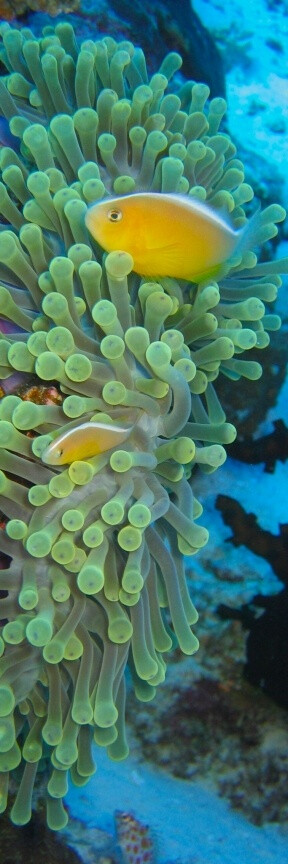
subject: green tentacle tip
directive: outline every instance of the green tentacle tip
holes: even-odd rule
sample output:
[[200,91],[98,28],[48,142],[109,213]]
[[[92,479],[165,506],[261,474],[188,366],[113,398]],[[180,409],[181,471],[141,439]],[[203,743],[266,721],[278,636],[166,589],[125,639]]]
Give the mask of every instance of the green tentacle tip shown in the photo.
[[49,492],[53,497],[60,498],[64,498],[69,496],[73,490],[74,486],[74,483],[72,479],[66,471],[64,471],[58,475],[53,477],[50,481],[48,486]]
[[61,381],[64,373],[64,362],[58,355],[50,353],[49,351],[43,353],[36,359],[35,366],[35,370],[37,374],[42,380],[46,381],[50,381],[54,379]]
[[177,360],[174,365],[176,370],[182,374],[186,381],[192,381],[196,374],[196,366],[193,361],[187,358],[182,358]]
[[179,638],[179,643],[183,652],[188,655],[192,655],[198,651],[199,647],[199,642],[196,636],[191,632],[193,631],[189,631],[185,634],[186,635],[182,634],[180,640]]
[[121,404],[125,401],[126,393],[126,389],[122,382],[112,381],[104,385],[102,392],[103,398],[108,405],[115,405]]
[[62,565],[69,564],[73,560],[75,553],[75,547],[72,541],[69,536],[63,536],[52,546],[51,553],[53,560]]
[[[13,745],[7,752],[0,752],[0,771],[4,773],[11,771],[18,767],[21,761],[21,751],[17,743],[15,741]],[[6,796],[1,797],[4,790],[0,789],[0,813],[6,809],[7,803]],[[5,806],[1,807],[3,803]]]
[[73,481],[73,484],[80,485],[84,485],[90,482],[93,476],[93,467],[87,462],[79,460],[80,461],[74,461],[70,466],[68,470],[68,474],[71,481]]
[[138,503],[134,503],[130,508],[128,512],[128,517],[130,524],[136,528],[142,529],[146,527],[150,524],[151,520],[151,512],[149,508],[145,505]]
[[56,664],[60,663],[64,656],[65,644],[61,640],[54,637],[44,645],[43,652],[43,657],[45,661],[52,664]]
[[[10,422],[15,408],[21,402],[20,398],[14,395],[9,395],[11,396],[6,396],[1,399],[0,404],[0,417],[1,421],[0,426],[0,432],[2,428],[2,421]],[[0,343],[0,350],[4,343],[3,338]],[[1,435],[2,438],[2,432]]]
[[77,702],[74,700],[72,711],[72,718],[74,722],[82,725],[83,724],[91,723],[93,719],[93,711],[92,706],[88,703],[84,703],[84,705],[82,701]]
[[110,301],[104,299],[99,301],[93,306],[92,311],[92,315],[94,322],[104,329],[113,327],[113,326],[117,320],[117,312],[114,304]]
[[42,647],[46,645],[52,638],[53,632],[52,626],[50,622],[47,618],[43,617],[39,614],[28,623],[26,630],[26,636],[28,640],[33,646],[38,647]]
[[89,526],[83,533],[83,539],[88,548],[94,548],[102,544],[103,538],[103,531],[101,527],[96,522]]
[[2,634],[4,639],[6,643],[15,645],[20,643],[24,640],[25,632],[25,626],[26,622],[25,620],[25,616],[19,616],[16,620],[8,622],[3,628]]
[[72,738],[68,740],[63,736],[63,738],[59,745],[57,745],[55,753],[56,759],[64,768],[68,768],[76,762],[78,755],[78,751],[77,744],[71,740]]
[[94,720],[97,725],[102,728],[108,728],[112,726],[116,723],[118,716],[118,712],[115,706],[112,702],[107,699],[98,699],[95,706],[94,713]]
[[103,183],[100,179],[96,178],[91,178],[84,182],[82,189],[83,195],[88,204],[100,200],[104,197],[105,193],[105,187]]
[[134,551],[139,548],[142,542],[142,534],[140,529],[131,525],[127,525],[120,530],[118,534],[117,540],[120,547],[127,552]]
[[104,504],[101,510],[101,516],[104,521],[109,525],[116,525],[120,523],[123,519],[124,515],[124,508],[122,502],[116,498]]
[[71,562],[70,562],[65,565],[65,569],[69,572],[74,574],[78,573],[81,569],[86,560],[86,553],[84,549],[75,546],[75,551],[74,556]]
[[48,502],[51,497],[51,495],[47,486],[43,484],[39,484],[31,487],[28,492],[28,498],[30,503],[34,506],[42,506]]
[[37,426],[42,422],[45,415],[45,410],[43,411],[44,406],[40,406],[32,402],[25,401],[16,407],[12,415],[13,424],[20,430],[30,430]]
[[[4,717],[11,714],[14,709],[15,703],[15,699],[13,691],[9,685],[2,684],[0,687],[0,717]],[[0,751],[1,749],[1,739],[0,741]]]
[[17,371],[34,372],[34,358],[30,353],[25,343],[18,342],[20,343],[14,343],[8,351],[8,358],[9,362],[13,368]]
[[115,741],[118,735],[115,725],[110,727],[99,727],[95,726],[94,734],[93,736],[95,743],[102,747],[108,747],[111,743]]
[[48,745],[53,746],[57,746],[60,742],[62,738],[63,731],[61,723],[51,719],[47,718],[42,730],[42,735],[43,739]]
[[25,760],[30,763],[38,762],[41,758],[43,748],[41,742],[31,739],[30,740],[26,739],[23,746],[22,755]]
[[195,445],[193,440],[187,437],[182,436],[177,439],[173,442],[172,449],[172,454],[175,461],[181,464],[189,464],[194,457],[195,453]]
[[65,511],[62,517],[62,523],[64,528],[68,531],[74,532],[78,530],[83,527],[84,521],[84,517],[80,510],[72,509],[68,509],[70,510]]
[[52,590],[52,595],[53,599],[57,602],[65,602],[69,599],[70,595],[70,587],[67,578],[61,569],[54,565],[49,568],[49,573],[51,577],[53,585]]
[[207,457],[207,463],[212,467],[216,468],[223,464],[226,460],[227,456],[226,452],[223,446],[215,444],[206,449],[209,450],[209,454]]
[[117,279],[122,280],[126,276],[133,270],[134,262],[132,257],[129,253],[120,251],[115,251],[108,254],[105,263],[105,267],[108,274],[117,280]]
[[124,590],[124,588],[120,588],[119,591],[119,599],[121,603],[125,606],[131,607],[135,605],[139,602],[140,596],[140,592],[130,592]]
[[8,521],[6,525],[6,532],[10,538],[16,540],[20,540],[24,539],[27,533],[28,527],[26,523],[22,520],[17,519],[13,519]]
[[54,769],[51,776],[47,786],[47,790],[50,796],[57,799],[62,799],[66,795],[68,791],[68,787],[67,774],[65,771],[61,771]]
[[29,554],[34,557],[39,558],[45,557],[50,552],[52,543],[51,542],[51,538],[49,532],[44,529],[31,533],[26,540],[26,548]]
[[78,382],[84,382],[90,378],[92,371],[92,366],[91,362],[88,357],[84,355],[76,353],[69,356],[65,364],[65,372],[67,376],[71,381]]
[[147,330],[143,327],[137,326],[139,327],[130,327],[125,333],[125,341],[127,346],[131,352],[137,356],[139,353],[144,355],[149,345],[149,335]]
[[53,319],[57,324],[57,319],[68,313],[68,304],[66,299],[63,295],[59,294],[54,294],[48,293],[44,298],[42,302],[42,307],[44,314]]
[[33,333],[27,340],[27,346],[30,352],[33,356],[37,357],[41,355],[43,351],[45,351],[47,346],[46,343],[47,332],[44,330],[39,330]]
[[10,714],[6,716],[0,717],[0,752],[5,753],[10,750],[13,746],[15,742],[15,728],[14,723],[13,714],[11,711]]
[[63,403],[63,410],[65,415],[73,419],[79,417],[85,413],[87,409],[87,404],[85,398],[74,394],[70,396],[67,396]]
[[103,588],[104,582],[104,574],[101,568],[96,566],[96,564],[91,565],[87,564],[80,570],[77,579],[77,584],[81,591],[85,594],[92,595],[99,592]]
[[127,616],[124,613],[117,615],[117,612],[113,617],[113,619],[109,621],[108,629],[108,633],[109,639],[113,642],[117,644],[122,644],[129,641],[131,637],[133,632],[133,628],[131,622]]
[[117,450],[111,455],[110,460],[110,465],[113,470],[119,473],[123,473],[127,471],[132,467],[133,463],[133,456],[127,451],[121,450]]
[[65,359],[75,350],[75,345],[73,337],[70,331],[66,327],[60,326],[56,326],[47,334],[45,334],[46,338],[46,344],[48,349],[52,352],[57,354],[64,359]]
[[123,356],[125,349],[125,345],[124,340],[120,337],[116,335],[111,335],[103,338],[100,346],[102,355],[111,360],[116,360]]
[[129,175],[121,175],[115,179],[113,184],[113,188],[116,194],[120,196],[128,194],[134,192],[136,185],[134,178]]
[[143,586],[144,580],[139,570],[134,567],[130,567],[127,565],[124,572],[122,580],[122,586],[123,590],[129,594],[138,594],[141,590]]
[[62,801],[63,800],[48,796],[47,797],[47,823],[48,827],[52,830],[60,830],[65,828],[67,824],[68,820],[68,815],[65,810]]
[[37,605],[38,601],[38,594],[37,590],[30,587],[26,587],[21,590],[18,599],[20,607],[26,611],[34,610]]
[[68,641],[64,649],[63,658],[69,660],[77,660],[82,656],[83,652],[83,645],[79,638],[74,634]]
[[165,370],[169,365],[171,360],[171,351],[168,345],[164,343],[159,341],[160,342],[155,342],[148,347],[146,351],[146,358],[150,366],[154,369],[156,376],[158,369],[161,370],[162,366]]

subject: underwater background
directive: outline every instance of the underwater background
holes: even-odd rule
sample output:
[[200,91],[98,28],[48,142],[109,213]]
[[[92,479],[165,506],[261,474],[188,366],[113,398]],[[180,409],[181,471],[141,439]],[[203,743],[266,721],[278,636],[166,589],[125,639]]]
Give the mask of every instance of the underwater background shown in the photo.
[[[259,282],[279,287],[277,299],[272,298],[267,316],[267,330],[270,322],[270,344],[262,338],[263,351],[252,350],[253,371],[249,377],[238,377],[239,367],[231,365],[233,361],[228,357],[226,372],[217,379],[217,406],[209,402],[210,413],[216,412],[219,426],[225,425],[226,438],[204,438],[204,445],[211,440],[218,448],[219,468],[200,453],[203,443],[199,432],[197,438],[200,442],[192,483],[194,496],[203,509],[202,517],[198,509],[192,542],[187,526],[180,528],[174,505],[172,529],[181,534],[180,552],[184,553],[185,573],[193,607],[186,595],[180,564],[178,572],[188,624],[193,624],[193,633],[199,639],[200,647],[191,657],[197,642],[187,645],[189,627],[181,645],[183,629],[187,626],[182,621],[178,631],[173,597],[165,621],[165,635],[171,636],[170,613],[177,638],[172,651],[164,654],[167,667],[165,682],[160,681],[155,699],[149,701],[143,690],[139,698],[141,660],[134,645],[136,672],[132,689],[131,678],[127,676],[126,725],[129,754],[124,761],[118,761],[125,752],[123,728],[119,734],[124,749],[113,760],[107,755],[105,746],[93,745],[93,755],[98,768],[94,775],[87,755],[89,747],[83,736],[83,753],[89,763],[87,772],[92,774],[87,785],[81,786],[79,778],[85,774],[78,773],[65,796],[65,807],[69,815],[69,823],[62,827],[60,818],[59,831],[51,830],[57,827],[50,814],[51,829],[47,827],[44,800],[47,778],[45,751],[36,782],[32,819],[21,826],[8,817],[21,782],[21,772],[16,761],[10,772],[10,793],[7,809],[2,805],[3,786],[1,790],[0,845],[0,864],[20,862],[65,861],[101,862],[107,864],[195,864],[238,864],[243,861],[255,864],[277,860],[281,864],[287,861],[288,843],[288,801],[287,797],[288,747],[287,713],[288,705],[288,646],[287,625],[288,605],[287,582],[288,519],[287,514],[288,388],[286,375],[287,351],[287,275],[280,286],[279,272],[287,272],[288,240],[288,223],[283,220],[283,213],[273,206],[287,207],[288,41],[288,9],[286,0],[252,0],[246,4],[238,1],[184,0],[152,0],[144,4],[135,0],[133,4],[123,0],[77,0],[59,3],[55,0],[0,0],[1,42],[0,58],[3,81],[8,77],[5,62],[7,26],[24,33],[28,27],[36,39],[40,39],[43,28],[53,28],[46,31],[46,38],[62,22],[73,26],[78,47],[85,40],[104,40],[107,36],[119,42],[128,41],[143,49],[146,59],[149,81],[158,71],[167,53],[180,54],[183,60],[182,68],[175,60],[174,75],[168,89],[169,93],[185,92],[186,81],[204,82],[210,89],[210,98],[227,101],[227,113],[221,119],[220,132],[230,136],[237,149],[237,157],[245,165],[245,182],[239,164],[233,166],[239,177],[226,186],[218,177],[212,181],[211,203],[223,213],[228,205],[227,191],[231,197],[241,226],[241,203],[249,217],[257,208],[247,189],[252,186],[261,211],[269,213],[259,229],[256,240],[265,244],[259,260],[269,268],[259,272]],[[1,353],[1,370],[6,364],[9,372],[1,382],[1,400],[11,396],[17,400],[13,404],[15,427],[25,432],[16,452],[26,457],[30,430],[38,428],[41,435],[47,439],[49,419],[61,428],[60,413],[61,381],[65,392],[72,398],[67,377],[75,383],[75,394],[86,404],[92,393],[81,370],[69,376],[66,356],[66,379],[55,364],[51,376],[43,372],[44,364],[38,363],[38,376],[29,378],[32,368],[25,352],[19,352],[15,361],[7,348],[7,354]],[[2,231],[11,225],[22,234],[24,220],[17,220],[23,203],[26,208],[30,197],[21,185],[20,205],[16,190],[16,179],[8,178],[7,172],[13,161],[8,155],[8,149],[15,151],[17,168],[26,159],[31,175],[45,171],[44,140],[36,157],[36,146],[26,130],[26,120],[40,123],[43,95],[39,96],[39,82],[37,80],[38,94],[31,96],[31,88],[20,92],[20,103],[29,97],[33,112],[23,108],[24,122],[9,129],[7,118],[14,116],[11,106],[4,110],[4,86],[0,96],[0,107],[6,117],[0,117],[1,164],[2,181],[12,190],[11,205],[1,201]],[[5,345],[16,328],[6,321],[11,319],[22,334],[38,294],[30,272],[37,272],[36,262],[49,255],[45,242],[51,235],[52,210],[40,200],[42,190],[37,191],[32,181],[29,190],[33,198],[34,209],[27,211],[27,220],[43,228],[44,246],[38,234],[39,251],[26,247],[34,263],[23,279],[17,263],[12,270],[16,275],[13,298],[17,305],[17,290],[22,293],[18,313],[5,309],[7,294],[1,300],[2,328]],[[72,158],[73,168],[67,181],[81,200],[89,203],[103,194],[98,184],[103,181],[95,174],[85,173],[86,164],[81,165],[77,180],[75,167],[79,154],[75,149]],[[83,231],[74,229],[72,209],[68,231],[60,204],[57,214],[62,247],[54,240],[53,254],[60,257],[66,247],[88,243]],[[22,511],[13,515],[10,502],[6,511],[1,498],[1,528],[16,545],[16,557],[25,534],[20,536],[18,523],[26,524]],[[133,187],[117,184],[117,180],[124,175],[127,183],[127,170],[119,170],[116,179],[108,146],[102,144],[101,156],[107,172],[106,184],[109,194],[133,191]],[[173,328],[171,308],[168,304],[164,317],[151,324],[150,312],[145,312],[146,326],[152,339],[159,337],[165,316]],[[106,301],[108,284],[111,297],[115,298],[115,283],[119,278],[118,263],[113,259],[107,264]],[[195,91],[195,110],[197,114],[209,114],[208,92]],[[197,342],[194,358],[199,375],[211,371],[211,355],[204,360]],[[76,345],[78,336],[73,321],[52,311],[53,326],[69,330],[69,320]],[[166,189],[162,175],[162,191],[188,191],[181,185],[177,165],[170,166],[177,175],[174,188],[167,168]],[[25,406],[36,405],[38,410],[37,421],[26,422],[20,414],[20,400]],[[10,621],[4,574],[1,581],[2,625]],[[9,500],[16,494],[16,462],[7,461],[7,481],[14,483]],[[8,71],[13,67],[19,75],[25,74],[23,54],[12,59],[9,55]],[[54,773],[58,773],[54,788],[55,798],[64,790],[59,762],[55,756]],[[3,258],[1,262],[1,278],[7,286],[11,284],[11,265]],[[37,749],[42,718],[40,705],[33,704],[37,727],[33,741]],[[40,472],[49,471],[37,462],[33,477],[34,489],[41,484]],[[185,452],[185,459],[182,450],[177,463],[175,455],[169,452],[168,461],[173,458],[176,464],[189,466],[189,456]],[[19,103],[20,82],[15,80],[7,91]],[[33,286],[32,300],[26,312],[23,286]],[[244,328],[252,327],[261,343],[257,321],[247,325],[247,313],[242,311]],[[125,260],[121,277],[124,287],[130,277],[129,261]],[[50,268],[50,277],[60,283],[68,275]],[[40,357],[44,343],[40,338],[40,328],[34,332],[39,334],[38,345],[34,340],[35,356]],[[86,337],[89,354],[91,334],[87,329],[79,350],[85,353]],[[3,641],[15,651],[11,631],[5,631]],[[94,313],[91,303],[93,321],[101,328],[103,322],[99,309]],[[46,303],[44,310],[48,314],[49,287],[41,281]],[[226,307],[231,300],[224,275],[223,294]],[[3,665],[0,669],[7,699],[7,668]],[[11,420],[11,403],[3,402],[10,407],[10,416],[2,406],[1,421]],[[88,271],[83,276],[86,301],[89,296]],[[118,371],[111,353],[108,357],[121,381],[121,356]],[[109,395],[112,416],[116,421],[118,408]],[[218,371],[226,359],[212,355]],[[187,554],[188,541],[198,549],[197,555]],[[143,382],[141,394],[148,399],[152,392]],[[139,282],[134,280],[133,287],[136,311]],[[132,601],[122,593],[122,603],[126,603],[134,615]],[[79,269],[88,263],[85,258],[72,260]],[[9,555],[9,547],[4,538],[1,548],[4,557]],[[23,730],[18,717],[16,722],[21,747]],[[172,108],[172,103],[165,103],[167,125]],[[150,355],[150,365],[157,377],[157,362]],[[153,163],[153,171],[161,159],[160,146]],[[196,533],[203,526],[209,533],[209,539]],[[181,161],[179,149],[170,155],[176,162]],[[237,440],[230,433],[230,423],[237,427]],[[80,590],[88,590],[84,578],[78,581]],[[115,74],[114,82],[119,83],[124,67]],[[203,427],[201,411],[193,421]],[[121,554],[130,552],[124,537]],[[195,195],[201,198],[199,174]],[[260,361],[263,371],[262,378],[255,371]],[[180,514],[188,515],[187,498]],[[8,772],[6,765],[1,763],[5,783]],[[155,133],[159,129],[148,122],[147,129]],[[89,147],[83,133],[80,147]],[[54,152],[61,159],[57,149],[55,124]],[[48,344],[49,351],[56,350],[51,338]],[[219,403],[225,412],[227,423],[220,414]],[[40,217],[37,207],[45,209],[45,217]],[[24,503],[18,485],[19,507]],[[60,606],[61,581],[58,596],[55,588],[55,596]],[[170,117],[172,133],[179,134]],[[227,461],[222,457],[223,443],[227,452]],[[43,488],[50,478],[47,473],[42,481]],[[44,676],[38,687],[45,689],[46,683]],[[27,764],[36,764],[30,758],[26,748]],[[121,135],[121,122],[125,123],[124,114],[116,133]],[[286,258],[283,268],[274,263]],[[281,316],[282,326],[279,330],[276,316]],[[40,460],[41,448],[32,452]],[[90,166],[93,157],[85,155],[85,160]],[[159,182],[152,171],[151,184]],[[138,349],[133,342],[133,350],[138,361]],[[65,160],[62,155],[61,167],[65,174]],[[197,623],[194,614],[194,603],[199,615]],[[175,296],[170,285],[169,302]],[[71,406],[70,420],[77,416]],[[136,519],[133,531],[141,530]],[[0,690],[0,713],[4,693]],[[104,736],[99,735],[99,745],[104,744]],[[112,334],[107,324],[106,339]],[[133,90],[132,78],[128,77],[129,87]],[[172,148],[182,142],[173,139]],[[64,46],[68,55],[72,44]],[[94,271],[94,278],[99,281],[99,272]],[[175,394],[179,384],[173,379]],[[22,369],[26,371],[25,381],[21,376]],[[92,410],[101,410],[100,402]],[[64,102],[57,112],[62,115]],[[203,186],[209,187],[207,175]],[[160,99],[157,115],[162,111]],[[219,131],[215,124],[214,139]],[[57,583],[57,575],[54,568],[53,577]],[[12,524],[7,529],[7,516]],[[143,293],[143,309],[147,298]],[[161,73],[168,72],[168,63]],[[181,424],[175,435],[181,434]],[[14,662],[20,662],[18,652]],[[200,140],[201,131],[194,136]],[[16,422],[16,408],[20,419]],[[160,608],[166,607],[164,598]],[[102,730],[108,732],[103,721]],[[182,332],[188,332],[185,323]],[[49,120],[56,111],[51,110]],[[279,229],[276,236],[275,221]],[[3,731],[0,725],[0,742]],[[122,98],[128,94],[123,89]],[[184,302],[189,301],[184,292]],[[49,606],[47,621],[51,612]]]

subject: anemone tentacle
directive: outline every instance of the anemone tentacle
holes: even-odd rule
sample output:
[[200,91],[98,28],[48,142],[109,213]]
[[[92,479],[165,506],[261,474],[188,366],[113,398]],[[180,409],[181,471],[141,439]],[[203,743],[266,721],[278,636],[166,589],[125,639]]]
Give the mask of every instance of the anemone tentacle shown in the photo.
[[[47,823],[60,829],[68,819],[62,804],[69,774],[76,785],[83,786],[95,769],[91,753],[93,740],[117,760],[129,752],[125,732],[125,668],[129,666],[136,695],[141,700],[150,701],[165,676],[165,656],[176,642],[184,653],[193,654],[199,645],[192,629],[198,618],[185,581],[185,560],[207,542],[207,530],[197,523],[203,509],[192,493],[191,475],[196,465],[209,474],[226,460],[225,448],[236,436],[217,398],[217,379],[220,373],[237,382],[243,376],[257,381],[262,365],[246,358],[246,351],[268,345],[268,330],[280,326],[277,316],[266,313],[266,303],[274,300],[287,262],[258,263],[254,249],[247,249],[239,260],[230,263],[221,282],[179,283],[174,279],[145,281],[133,273],[133,259],[124,249],[105,256],[89,240],[84,219],[88,204],[109,195],[122,195],[136,191],[178,192],[209,201],[212,207],[226,209],[237,228],[246,223],[245,204],[254,197],[229,135],[218,130],[226,108],[223,98],[210,101],[208,87],[188,81],[178,93],[169,92],[169,80],[182,64],[178,54],[169,54],[159,71],[149,79],[143,53],[127,41],[118,44],[110,38],[78,45],[70,24],[45,28],[39,41],[25,27],[21,32],[2,24],[0,57],[8,73],[0,79],[0,107],[16,140],[15,149],[3,147],[0,154],[0,313],[3,324],[0,343],[0,374],[4,384],[17,373],[37,388],[54,387],[58,400],[23,398],[23,390],[6,394],[0,401],[0,504],[3,515],[0,550],[9,560],[0,574],[1,605],[0,668],[0,810],[6,808],[9,775],[23,763],[23,774],[10,817],[18,825],[30,819],[33,785],[41,759],[50,760],[51,769],[47,784]],[[115,448],[57,467],[44,463],[48,445],[63,433],[90,422],[129,427],[131,434]],[[285,215],[282,207],[270,205],[256,218],[253,242],[258,247],[277,233],[277,224]]]

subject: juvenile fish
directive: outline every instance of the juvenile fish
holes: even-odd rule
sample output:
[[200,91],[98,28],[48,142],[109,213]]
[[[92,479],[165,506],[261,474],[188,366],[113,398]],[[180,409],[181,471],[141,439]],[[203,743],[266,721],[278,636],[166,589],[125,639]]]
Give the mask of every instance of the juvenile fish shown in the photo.
[[131,428],[126,428],[115,425],[103,424],[91,421],[79,425],[62,433],[52,441],[44,451],[42,455],[42,461],[49,465],[54,466],[66,464],[70,464],[75,461],[81,461],[102,453],[117,446],[125,441],[131,432]]
[[117,841],[121,849],[122,854],[123,864],[153,864],[155,861],[155,849],[151,832],[149,826],[144,824],[137,819],[133,814],[128,812],[116,811],[115,817]]

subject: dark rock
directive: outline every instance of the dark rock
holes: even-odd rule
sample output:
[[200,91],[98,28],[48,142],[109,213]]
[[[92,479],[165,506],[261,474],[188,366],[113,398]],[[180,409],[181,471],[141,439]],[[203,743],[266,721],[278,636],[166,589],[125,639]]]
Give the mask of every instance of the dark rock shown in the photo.
[[[255,388],[255,381],[245,380],[241,386],[231,388],[231,382],[224,375],[220,375],[216,383],[217,393],[229,421],[237,427],[237,440],[253,435],[267,415],[267,411],[276,404],[278,395],[285,380],[287,361],[287,333],[283,326],[282,330],[270,334],[270,346],[264,351],[253,349],[245,354],[245,358],[261,362],[263,373],[261,377],[257,382],[257,394]],[[227,450],[230,454],[230,444]]]
[[254,597],[253,605],[264,609],[259,618],[259,611],[252,622],[247,642],[247,661],[244,668],[244,673],[248,681],[252,684],[258,686],[278,704],[288,710],[288,630],[287,626],[288,616],[288,590],[285,588],[275,596],[265,597]]
[[34,813],[31,821],[28,825],[18,826],[12,824],[7,813],[1,814],[1,831],[0,864],[34,864],[37,860],[37,864],[82,864],[80,856],[71,847],[66,845],[64,838],[57,832],[52,831],[47,827],[44,812],[39,806],[39,813]]
[[222,605],[217,611],[221,618],[239,619],[244,629],[249,630],[246,646],[246,663],[244,667],[244,674],[251,685],[258,686],[279,705],[288,710],[288,573],[287,562],[288,540],[288,524],[279,525],[279,534],[275,535],[259,526],[254,513],[247,513],[236,500],[224,495],[218,495],[215,506],[221,511],[224,522],[232,528],[233,536],[227,540],[235,546],[243,545],[270,563],[274,573],[284,585],[284,589],[275,595],[268,596],[256,595],[250,603],[237,610],[229,610],[227,606]]
[[[182,71],[185,77],[204,82],[210,86],[212,97],[225,95],[225,80],[222,59],[213,39],[191,7],[190,0],[181,0],[180,4],[172,0],[151,0],[146,7],[141,0],[102,0],[82,0],[79,12],[69,15],[69,20],[74,27],[79,40],[100,36],[109,35],[118,40],[129,39],[144,50],[150,71],[156,71],[168,51],[178,51],[183,59]],[[29,13],[24,20],[32,28],[35,35],[39,34],[43,26],[49,24],[55,27],[55,18],[37,13]]]
[[210,34],[205,28],[191,6],[190,0],[181,0],[181,3],[175,3],[175,0],[150,0],[147,11],[144,9],[142,0],[134,0],[133,6],[129,0],[109,0],[109,5],[128,27],[132,25],[132,40],[139,41],[147,57],[152,53],[158,61],[164,57],[167,50],[179,51],[183,59],[182,71],[185,76],[209,84],[212,96],[225,95],[225,84],[223,67],[221,57]]
[[288,429],[282,419],[273,422],[274,431],[257,439],[246,436],[243,441],[237,440],[233,444],[229,446],[229,455],[236,459],[249,464],[255,464],[264,463],[264,471],[272,474],[278,461],[285,462],[288,458]]
[[279,525],[279,534],[275,535],[269,531],[261,528],[257,521],[257,517],[252,513],[247,513],[241,505],[234,499],[229,496],[223,495],[218,495],[216,501],[216,508],[221,511],[224,523],[232,529],[233,534],[226,542],[232,543],[236,547],[243,545],[254,553],[269,562],[276,576],[288,587],[288,572],[287,563],[288,541],[288,524]]

